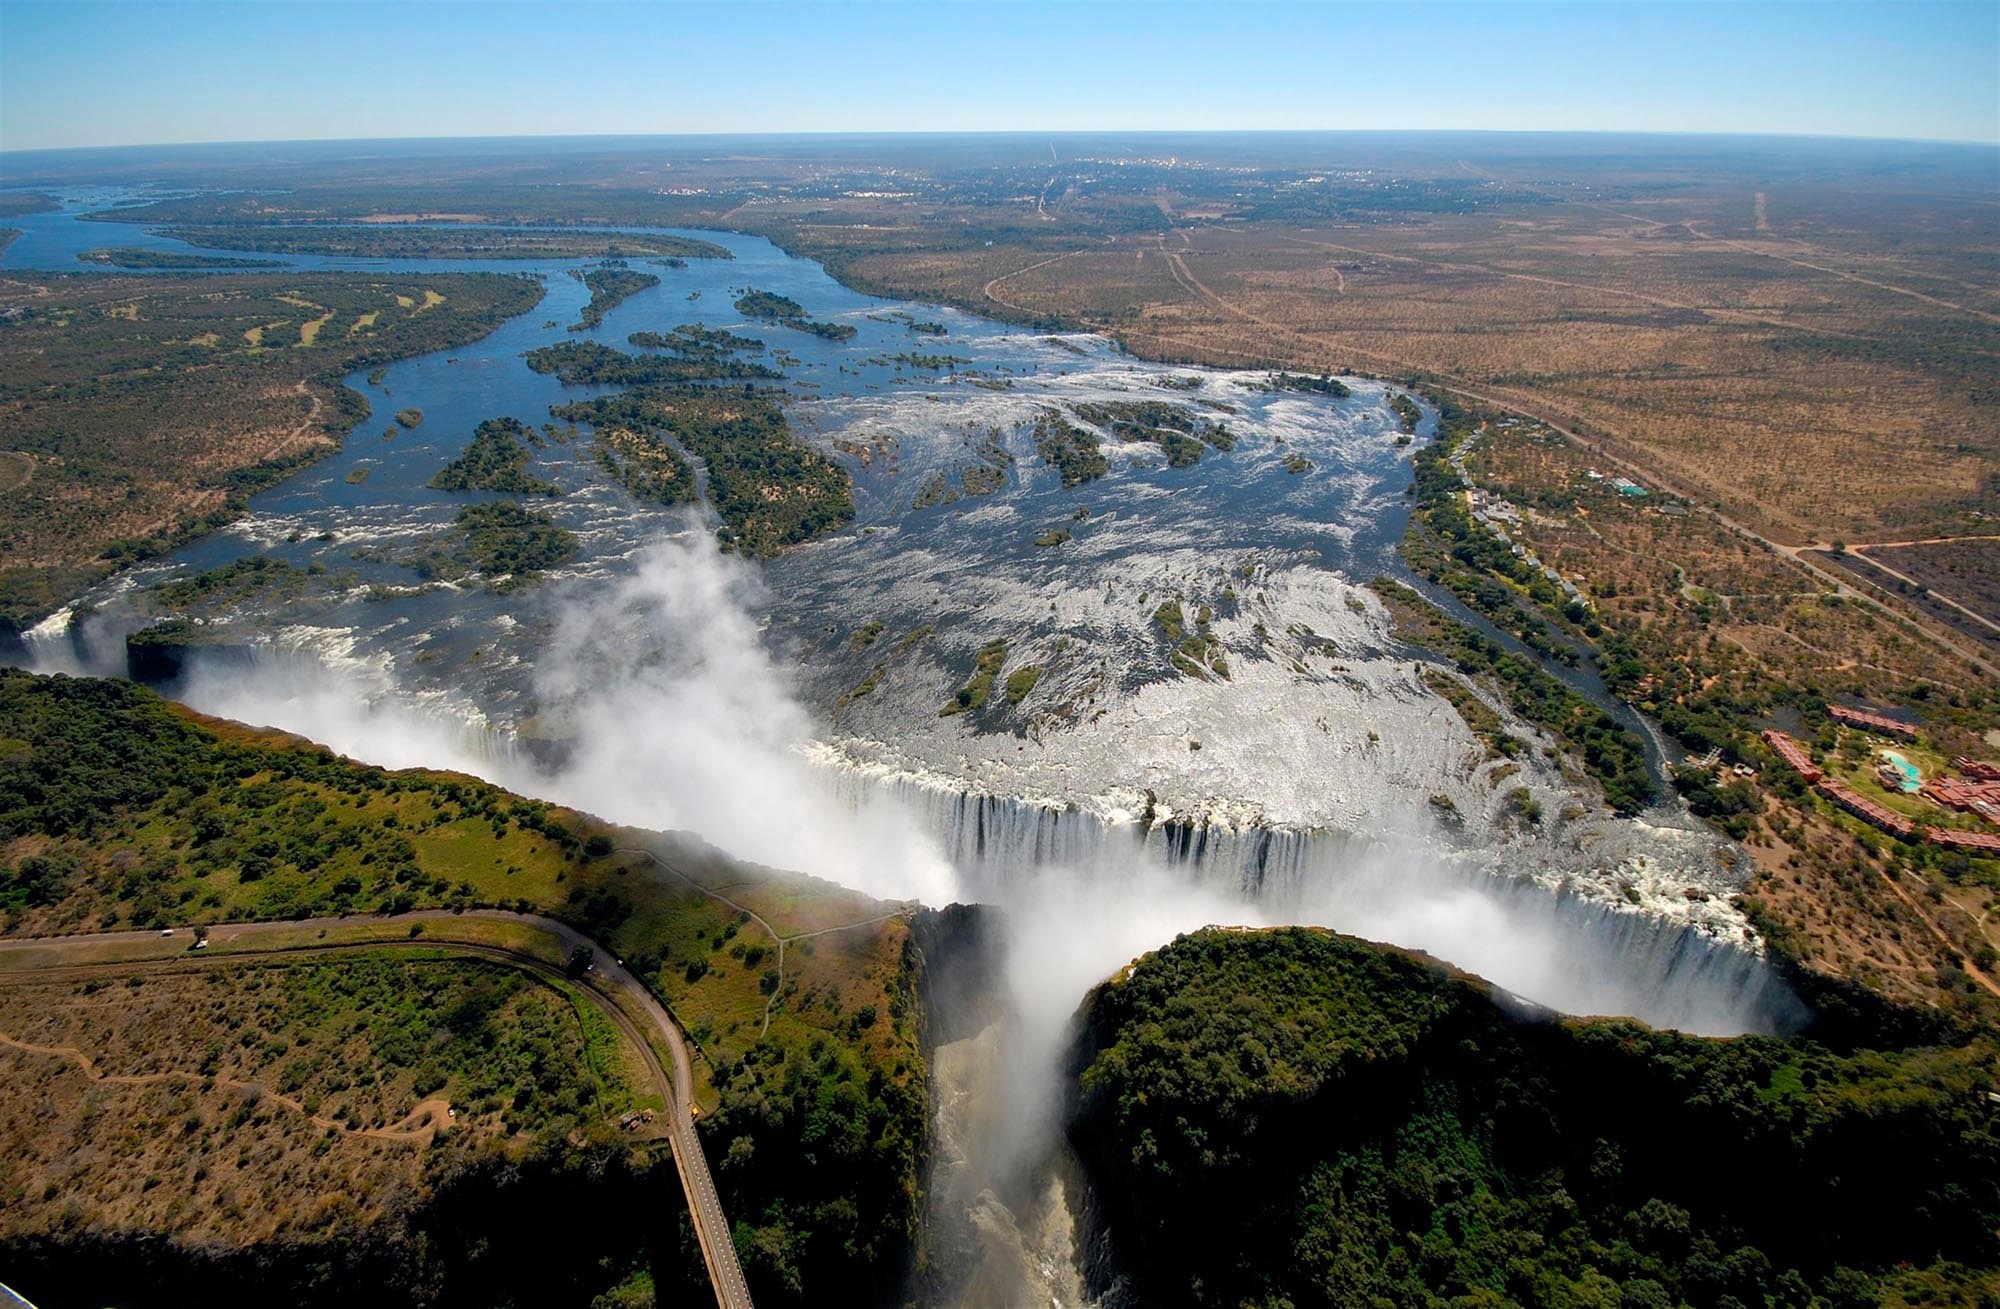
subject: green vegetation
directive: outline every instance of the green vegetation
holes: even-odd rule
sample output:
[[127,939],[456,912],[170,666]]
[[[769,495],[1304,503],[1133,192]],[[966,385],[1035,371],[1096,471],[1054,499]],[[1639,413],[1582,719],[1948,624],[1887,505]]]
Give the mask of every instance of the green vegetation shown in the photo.
[[748,290],[734,301],[734,307],[745,316],[773,322],[778,322],[805,317],[805,309],[798,302],[782,295],[753,289]]
[[386,548],[356,551],[356,559],[386,562],[413,569],[427,581],[459,581],[477,576],[487,578],[496,590],[507,591],[537,583],[542,572],[571,560],[577,553],[576,537],[556,524],[549,515],[529,510],[511,499],[463,506],[449,529],[419,538],[411,549]]
[[515,583],[533,579],[540,571],[565,563],[577,553],[575,535],[555,525],[548,515],[527,510],[511,500],[491,503],[468,505],[459,510],[454,529],[441,544],[442,551],[430,550],[420,556],[417,567],[428,578],[452,578],[472,571],[491,577],[505,577]]
[[80,253],[77,257],[80,262],[137,270],[178,271],[272,268],[281,266],[278,261],[212,256],[146,248],[115,247],[95,249]]
[[0,447],[20,453],[33,474],[0,499],[0,627],[27,626],[96,578],[235,519],[253,494],[329,451],[369,411],[366,399],[343,384],[348,374],[468,342],[535,304],[543,292],[532,279],[491,274],[400,275],[329,273],[245,274],[196,277],[8,275],[26,305],[0,322]]
[[1203,422],[1194,410],[1183,404],[1157,400],[1136,401],[1080,402],[1071,406],[1078,417],[1096,426],[1104,428],[1120,439],[1150,441],[1159,429],[1194,435]]
[[230,635],[228,626],[202,625],[178,615],[150,625],[127,635],[124,644],[127,676],[153,685],[171,682],[184,673],[189,652],[198,648],[226,645]]
[[306,573],[278,557],[266,555],[249,555],[189,577],[157,583],[147,588],[147,596],[155,606],[171,610],[233,602],[276,588],[294,590],[304,582]]
[[729,359],[713,353],[698,352],[673,355],[632,355],[588,340],[565,342],[528,351],[524,356],[530,368],[539,373],[555,375],[566,385],[649,386],[718,379],[781,379],[783,374],[764,365]]
[[1478,430],[1478,419],[1447,396],[1436,399],[1440,414],[1437,439],[1413,456],[1415,508],[1401,550],[1413,569],[1452,592],[1503,630],[1509,631],[1540,656],[1574,664],[1580,656],[1575,646],[1552,635],[1553,615],[1561,615],[1572,624],[1588,616],[1562,593],[1555,580],[1472,516],[1460,474],[1451,461]]
[[1526,748],[1526,743],[1506,731],[1500,717],[1459,677],[1438,668],[1425,668],[1422,680],[1432,692],[1451,703],[1467,726],[1485,745],[1488,758],[1513,757]]
[[886,361],[902,366],[928,371],[953,371],[962,366],[967,366],[975,362],[970,358],[948,354],[901,352],[883,357]]
[[379,258],[499,259],[679,257],[683,258],[731,258],[727,249],[709,242],[666,235],[512,230],[474,226],[424,227],[395,225],[245,224],[229,226],[191,226],[170,228],[163,234],[200,247],[270,253]]
[[[957,470],[940,469],[930,476],[913,499],[911,508],[917,510],[956,503],[962,498],[977,498],[992,494],[1002,489],[1014,464],[1013,456],[1007,451],[998,428],[989,428],[977,434],[977,442],[968,442],[972,461]],[[856,447],[865,452],[866,447]]]
[[824,339],[837,342],[852,339],[858,332],[852,325],[817,321],[807,318],[803,306],[787,297],[773,293],[751,289],[734,301],[734,307],[747,317],[806,332]]
[[1392,395],[1389,401],[1389,407],[1396,415],[1405,434],[1414,434],[1422,419],[1422,409],[1407,395],[1399,392]]
[[[365,768],[311,745],[198,718],[130,683],[0,673],[0,923],[23,934],[475,905],[540,910],[589,932],[659,994],[694,1042],[703,1141],[758,1304],[801,1305],[889,1294],[904,1268],[914,1231],[928,1109],[907,920],[881,917],[885,906],[813,879],[744,868],[699,848],[623,832],[462,776]],[[596,1267],[606,1233],[649,1233],[621,1254],[675,1276],[690,1256],[660,1219],[680,1206],[671,1174],[649,1171],[643,1189],[625,1171],[667,1166],[664,1150],[628,1160],[628,1138],[595,1134],[575,1145],[560,1131],[524,1158],[512,1150],[489,1170],[438,1177],[436,1199],[473,1226],[460,1236],[517,1243],[534,1255],[519,1284],[536,1288],[576,1264],[539,1240],[580,1213],[593,1236],[576,1239],[599,1289],[627,1277],[632,1262]],[[447,1004],[427,1040],[402,1045],[405,1005],[387,1000],[355,1015],[417,1066],[492,1082],[468,1107],[527,1123],[618,1104],[607,1082],[587,1100],[580,1079],[599,1064],[569,1052],[521,1095],[520,1062],[501,1049],[487,1071],[459,1073],[451,1045],[516,1003],[473,982],[473,1005]],[[402,1286],[374,1266],[339,1286],[346,1301],[372,1285]],[[307,1255],[284,1243],[252,1246],[241,1258],[279,1263]],[[670,858],[674,876],[624,849],[644,839]],[[512,1289],[475,1292],[469,1304],[522,1304]],[[334,1106],[366,1105],[363,1081],[352,1075]],[[778,968],[776,932],[788,936],[843,929],[791,942]],[[456,1246],[417,1247],[429,1261],[456,1257]],[[629,1203],[633,1221],[599,1210]],[[585,1303],[563,1292],[546,1303]]]
[[776,396],[746,386],[738,390],[689,387],[634,390],[559,407],[554,415],[565,420],[669,438],[707,464],[709,492],[725,524],[719,535],[727,546],[762,556],[824,534],[852,520],[854,509],[848,476],[837,464],[793,440]]
[[515,495],[561,496],[561,488],[528,472],[530,452],[526,439],[530,430],[516,418],[504,417],[482,421],[477,427],[472,441],[460,456],[447,464],[427,483],[432,488],[456,491],[489,491]]
[[1008,645],[1002,638],[981,647],[976,654],[974,671],[968,681],[938,713],[941,718],[982,709],[988,701],[994,681],[1005,661]]
[[592,330],[601,324],[607,313],[628,298],[661,283],[658,276],[632,270],[620,263],[607,263],[591,269],[571,272],[591,290],[591,298],[580,312],[579,321],[569,327],[570,332]]
[[1193,630],[1188,630],[1184,611],[1177,600],[1164,601],[1153,611],[1152,620],[1172,647],[1169,659],[1175,669],[1185,675],[1206,679],[1212,675],[1227,679],[1230,675],[1222,641],[1210,631],[1213,614],[1206,604],[1198,610]]
[[1352,393],[1350,388],[1333,376],[1313,376],[1279,372],[1271,375],[1265,385],[1265,389],[1275,391],[1289,391],[1323,395],[1338,399],[1349,398]]
[[691,358],[700,356],[719,357],[734,353],[763,351],[766,344],[760,340],[697,323],[678,325],[667,334],[645,331],[633,332],[627,339],[634,347],[671,349]]
[[1199,442],[1175,432],[1163,432],[1156,435],[1155,440],[1167,457],[1168,465],[1173,468],[1183,468],[1191,466],[1199,461],[1202,447]]
[[1109,467],[1096,434],[1069,422],[1059,409],[1044,409],[1037,417],[1034,429],[1035,448],[1044,461],[1059,469],[1064,488],[1072,488],[1106,475]]
[[[0,735],[10,743],[0,761],[0,839],[42,838],[43,850],[0,864],[0,898],[10,931],[47,933],[93,926],[146,928],[174,921],[288,917],[303,912],[398,909],[472,901],[471,876],[488,888],[486,903],[511,901],[501,864],[486,865],[489,852],[518,868],[561,868],[582,838],[546,806],[511,800],[493,788],[422,774],[392,774],[347,763],[324,749],[205,723],[131,683],[32,676],[0,669]],[[112,858],[122,848],[138,858]]]
[[1007,677],[1005,684],[1005,692],[1006,700],[1009,705],[1017,705],[1031,694],[1041,677],[1043,670],[1040,665],[1026,665],[1017,669]]
[[[701,1290],[700,1262],[675,1233],[677,1189],[665,1149],[621,1140],[611,1120],[631,1101],[630,1052],[598,1009],[569,984],[425,948],[270,961],[212,960],[72,981],[16,979],[0,992],[0,1026],[10,1034],[87,1049],[101,1067],[148,1070],[137,1083],[91,1082],[62,1058],[19,1055],[0,1094],[0,1113],[13,1131],[8,1162],[14,1193],[0,1217],[0,1251],[14,1279],[100,1304],[230,1302],[330,1305],[353,1296],[412,1305],[582,1303],[636,1263],[667,1287]],[[533,1237],[512,1213],[584,1199],[648,1211],[651,1225],[613,1213],[578,1221],[538,1214]]]
[[639,501],[665,506],[694,502],[697,495],[697,483],[692,469],[667,440],[656,431],[607,426],[597,429],[594,457],[600,467]]
[[[1076,1058],[1078,1101],[1069,1134],[1093,1175],[1140,1302],[1173,1305],[1454,1305],[1861,1308],[1887,1302],[1976,1304],[2000,1291],[2000,1147],[1985,1098],[2000,1051],[1984,1040],[1953,1048],[1852,1052],[1766,1038],[1711,1041],[1610,1021],[1559,1022],[1511,1017],[1478,984],[1421,958],[1312,929],[1185,935],[1091,995]],[[1697,1142],[1715,1143],[1721,1157],[1704,1159]]]
[[1200,461],[1203,441],[1223,451],[1233,448],[1236,438],[1226,425],[1205,420],[1185,405],[1149,399],[1145,401],[1085,402],[1071,406],[1076,416],[1123,441],[1155,443],[1163,450],[1171,467],[1183,469]]
[[[1842,751],[1836,774],[1894,808],[1944,824],[1972,821],[1928,804],[1873,792],[1872,772],[1822,717],[1829,700],[1915,708],[1924,724],[1924,748],[1940,760],[1983,753],[1997,702],[1979,671],[1852,598],[1829,594],[1823,582],[1689,505],[1634,503],[1595,467],[1602,455],[1518,414],[1470,410],[1440,387],[1426,393],[1439,415],[1440,438],[1481,492],[1521,510],[1503,529],[1530,556],[1526,561],[1466,512],[1466,491],[1449,459],[1416,453],[1418,513],[1404,547],[1412,562],[1531,645],[1560,659],[1592,658],[1609,690],[1662,727],[1694,761],[1714,752],[1715,766],[1679,765],[1671,779],[1694,813],[1743,843],[1755,869],[1744,903],[1763,938],[1794,967],[1825,1013],[1890,1000],[1990,1025],[1996,1011],[1991,983],[1997,931],[1987,909],[2000,882],[2000,863],[1886,839],[1820,802],[1759,741],[1760,728],[1803,723],[1822,751]],[[1581,595],[1558,586],[1538,565],[1574,582]]]
[[424,415],[421,409],[409,407],[397,411],[393,418],[397,425],[405,429],[413,429],[422,424]]
[[932,475],[920,489],[911,504],[912,510],[922,510],[938,506],[956,503],[961,497],[960,491],[953,486],[951,476],[941,469]]
[[199,977],[161,980],[236,1009],[226,1027],[254,1031],[263,1050],[240,1040],[184,1050],[192,1071],[231,1077],[254,1073],[260,1056],[279,1049],[291,1055],[274,1070],[270,1090],[298,1099],[308,1113],[344,1121],[350,1130],[385,1128],[402,1120],[421,1099],[448,1100],[457,1111],[452,1130],[476,1133],[537,1134],[584,1129],[632,1106],[637,1089],[626,1080],[615,1030],[570,988],[539,980],[510,965],[465,959],[424,958],[384,951],[337,959],[243,964],[239,974],[212,970]]
[[1489,682],[1521,717],[1547,730],[1578,757],[1589,775],[1602,786],[1607,804],[1621,814],[1634,814],[1654,799],[1657,791],[1646,764],[1644,744],[1635,732],[1542,669],[1533,659],[1505,650],[1494,641],[1433,609],[1415,592],[1386,578],[1369,584],[1391,609],[1400,635],[1452,660],[1462,674]]
[[49,196],[37,193],[20,192],[0,195],[0,217],[13,217],[53,211],[60,207],[57,201]]
[[872,320],[902,324],[908,332],[932,336],[943,336],[948,334],[948,330],[944,324],[938,322],[918,319],[908,312],[896,311],[887,313],[872,313],[867,316]]
[[867,675],[859,682],[842,694],[836,705],[836,709],[841,709],[852,703],[869,695],[879,686],[887,670],[886,664],[878,663],[872,667]]

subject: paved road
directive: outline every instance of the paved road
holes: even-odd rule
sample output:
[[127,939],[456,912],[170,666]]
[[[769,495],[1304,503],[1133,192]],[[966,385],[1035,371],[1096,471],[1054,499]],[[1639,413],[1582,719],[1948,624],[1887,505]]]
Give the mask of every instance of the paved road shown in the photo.
[[[564,972],[541,957],[450,930],[471,920],[528,926],[556,942],[563,959],[579,947],[592,951],[596,963],[580,980],[598,996],[602,1010],[642,1053],[666,1103],[673,1154],[720,1309],[751,1309],[752,1303],[725,1217],[689,1111],[694,1102],[691,1061],[681,1031],[651,992],[597,943],[563,923],[537,915],[495,910],[430,910],[398,915],[315,919],[217,925],[207,930],[208,950],[197,956],[189,948],[195,934],[187,929],[168,940],[155,930],[0,940],[0,983],[80,973],[160,968],[186,964],[205,966],[274,955],[402,948],[440,948],[500,960],[544,976],[563,978]],[[422,924],[421,935],[329,943],[317,940],[314,933],[386,925]],[[671,1072],[661,1063],[657,1051],[616,1000],[621,997],[644,1014],[671,1057]],[[103,947],[153,950],[147,957],[93,961],[90,954]],[[303,936],[304,942],[259,947],[259,939]]]

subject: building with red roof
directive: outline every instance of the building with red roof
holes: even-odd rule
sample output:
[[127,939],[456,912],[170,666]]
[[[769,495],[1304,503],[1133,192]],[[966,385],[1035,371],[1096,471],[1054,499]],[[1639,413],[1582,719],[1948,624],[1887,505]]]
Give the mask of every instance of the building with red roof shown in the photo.
[[1835,704],[1828,706],[1828,715],[1845,725],[1911,739],[1917,736],[1916,726],[1867,711],[1852,709]]
[[1824,774],[1797,741],[1784,732],[1772,728],[1761,732],[1761,738],[1788,765],[1801,775],[1809,783],[1817,783]]

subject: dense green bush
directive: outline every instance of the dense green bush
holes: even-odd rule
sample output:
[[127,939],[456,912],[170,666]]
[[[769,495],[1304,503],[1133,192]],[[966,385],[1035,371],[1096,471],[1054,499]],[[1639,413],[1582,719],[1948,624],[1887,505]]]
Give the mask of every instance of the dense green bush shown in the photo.
[[848,476],[837,464],[794,440],[776,395],[747,386],[728,389],[694,387],[644,388],[562,406],[555,410],[555,417],[601,428],[618,428],[665,437],[707,463],[709,492],[724,522],[723,541],[762,556],[822,534],[852,520],[855,511]]
[[1691,1306],[1702,1309],[1878,1303],[1888,1285],[1941,1287],[1940,1299],[1964,1304],[2000,1289],[2000,1143],[1986,1098],[2000,1055],[1987,1041],[1961,1047],[1851,1053],[1776,1039],[1703,1040],[1614,1021],[1560,1022],[1512,1017],[1475,985],[1419,958],[1311,929],[1186,935],[1095,993],[1086,1006],[1071,1137],[1093,1172],[1123,1266],[1136,1272],[1145,1304]]
[[479,422],[470,445],[430,480],[429,487],[457,491],[484,490],[516,495],[559,496],[561,488],[528,472],[530,430],[516,418],[503,417]]

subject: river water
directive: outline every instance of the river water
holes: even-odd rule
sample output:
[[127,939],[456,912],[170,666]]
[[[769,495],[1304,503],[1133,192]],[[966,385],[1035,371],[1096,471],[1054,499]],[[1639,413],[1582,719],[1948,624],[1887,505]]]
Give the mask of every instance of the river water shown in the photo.
[[[348,379],[374,409],[338,453],[256,497],[242,522],[111,580],[31,635],[27,658],[41,669],[123,673],[123,636],[156,618],[143,588],[261,551],[320,572],[313,583],[200,615],[229,656],[168,690],[207,710],[292,729],[376,763],[459,767],[639,826],[692,829],[743,858],[815,872],[888,897],[997,903],[1010,923],[1005,1018],[938,1053],[939,1169],[929,1226],[940,1303],[1074,1303],[1085,1296],[1076,1263],[1087,1242],[1059,1145],[1052,1077],[1068,1020],[1084,990],[1142,951],[1204,923],[1317,922],[1429,950],[1537,1002],[1720,1033],[1785,1028],[1801,1017],[1729,904],[1742,864],[1698,824],[1672,809],[1616,820],[1544,751],[1490,761],[1360,584],[1400,569],[1409,452],[1383,384],[1355,379],[1347,399],[1270,388],[1270,374],[1169,367],[1130,359],[1101,337],[1017,331],[958,311],[862,296],[758,237],[690,231],[733,255],[671,268],[630,261],[662,280],[576,334],[587,260],[407,261],[269,256],[296,270],[505,271],[541,277],[547,298],[478,343]],[[586,434],[537,449],[535,472],[566,489],[541,507],[580,538],[580,556],[535,587],[432,586],[394,559],[399,548],[445,528],[470,497],[426,486],[484,419],[507,416],[539,428],[552,405],[596,393],[532,373],[519,356],[536,346],[585,337],[622,349],[629,333],[696,323],[759,337],[782,369],[793,431],[853,473],[858,518],[849,528],[759,566],[717,554],[710,520],[636,504],[597,471]],[[1175,403],[1236,433],[1236,447],[1173,470],[1154,445],[1105,440],[1110,474],[1072,489],[1034,452],[1033,425],[1045,410],[1142,400]],[[156,232],[79,217],[131,197],[109,190],[66,195],[64,212],[9,220],[24,231],[0,267],[75,271],[79,251],[106,246],[188,249]],[[857,330],[846,343],[742,319],[731,301],[755,286]],[[1228,669],[1177,667],[1158,612],[1171,601],[1190,632],[1206,616]],[[986,709],[941,715],[989,642],[1007,643]],[[1548,815],[1536,826],[1510,818],[1504,793],[1526,785]],[[384,439],[390,413],[413,406],[424,421]],[[1030,668],[1033,686],[1011,704],[1007,678]],[[955,356],[940,368],[893,356]]]

